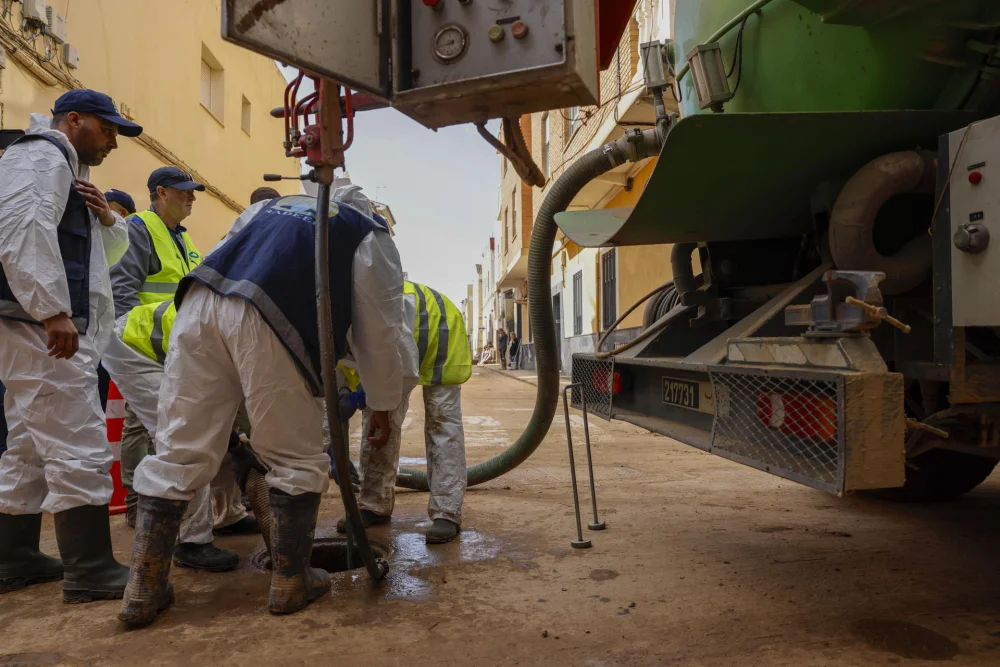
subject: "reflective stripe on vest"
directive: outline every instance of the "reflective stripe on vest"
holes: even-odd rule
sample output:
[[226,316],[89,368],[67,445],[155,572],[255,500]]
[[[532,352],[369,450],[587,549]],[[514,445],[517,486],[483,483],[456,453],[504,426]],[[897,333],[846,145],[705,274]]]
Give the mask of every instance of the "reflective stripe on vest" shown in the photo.
[[412,295],[416,300],[416,317],[414,333],[419,355],[419,385],[462,385],[471,375],[471,355],[464,318],[461,312],[447,297],[428,287],[410,282],[404,282],[404,294]]
[[164,363],[168,347],[169,338],[176,315],[176,306],[172,299],[157,303],[141,305],[134,308],[129,313],[124,330],[121,337],[124,342],[142,354],[160,363]]
[[178,283],[184,276],[201,263],[201,256],[187,232],[182,232],[181,236],[187,252],[182,253],[171,232],[154,211],[144,211],[130,216],[142,221],[150,235],[153,248],[161,265],[160,272],[147,276],[138,293],[138,297],[141,304],[159,303],[172,298],[176,291]]

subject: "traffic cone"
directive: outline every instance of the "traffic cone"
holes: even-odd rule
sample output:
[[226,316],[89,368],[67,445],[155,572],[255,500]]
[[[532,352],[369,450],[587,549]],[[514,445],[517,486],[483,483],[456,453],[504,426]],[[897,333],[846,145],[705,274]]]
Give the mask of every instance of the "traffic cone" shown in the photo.
[[113,482],[113,493],[110,503],[109,514],[114,515],[124,513],[126,509],[125,501],[127,492],[122,483],[120,462],[122,433],[126,409],[126,402],[112,380],[109,386],[106,414],[107,436],[112,449],[114,460],[111,470],[111,475]]

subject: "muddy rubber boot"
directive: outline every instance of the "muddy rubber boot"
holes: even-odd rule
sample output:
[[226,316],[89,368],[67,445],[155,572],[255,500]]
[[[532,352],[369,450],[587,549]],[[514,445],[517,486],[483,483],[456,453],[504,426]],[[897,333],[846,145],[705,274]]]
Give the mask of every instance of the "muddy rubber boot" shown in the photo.
[[248,515],[233,524],[212,530],[215,535],[245,535],[260,534],[261,530],[258,520],[253,516]]
[[240,563],[239,555],[234,551],[217,547],[212,542],[204,544],[192,543],[179,543],[174,551],[174,563],[179,566],[209,572],[225,572],[236,568]]
[[151,622],[164,610],[174,603],[173,588],[168,579],[175,545],[184,513],[188,505],[188,501],[178,501],[149,497],[140,495],[137,514],[137,523],[131,565],[131,570],[121,609],[118,615],[119,620],[133,626],[145,625]]
[[[369,527],[387,524],[391,521],[391,517],[377,514],[368,510],[362,509],[359,511],[361,518],[363,527],[366,531]],[[336,528],[337,532],[342,534],[347,532],[347,517],[339,519]]]
[[270,613],[278,615],[294,613],[329,592],[331,587],[330,575],[325,571],[310,566],[315,528],[321,497],[320,493],[308,493],[292,496],[275,489],[270,489],[270,504],[274,519],[272,534],[272,547],[274,554],[268,608]]
[[22,515],[0,514],[0,594],[6,593],[22,589],[30,585],[61,580],[63,576],[63,567],[61,561],[41,553],[39,549],[40,532],[42,519],[41,514],[28,514]]
[[460,527],[456,524],[448,520],[439,518],[433,520],[433,525],[428,530],[425,537],[426,544],[441,544],[449,542],[455,539],[460,531]]
[[64,568],[63,589],[63,603],[78,604],[100,600],[121,599],[128,581],[129,569],[114,558],[110,532],[110,519],[107,505],[86,505],[59,512],[54,515],[57,540]]

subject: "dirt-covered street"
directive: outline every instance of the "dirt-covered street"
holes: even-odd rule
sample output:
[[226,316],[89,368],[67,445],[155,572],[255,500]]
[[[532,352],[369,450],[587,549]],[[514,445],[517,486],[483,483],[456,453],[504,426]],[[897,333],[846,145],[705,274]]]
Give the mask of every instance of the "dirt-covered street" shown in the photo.
[[[936,661],[985,666],[1000,665],[999,479],[992,479],[962,501],[934,506],[894,505],[864,498],[839,499],[694,450],[627,424],[591,421],[599,508],[608,530],[587,533],[593,549],[571,550],[575,530],[561,405],[550,435],[536,455],[514,473],[467,493],[464,532],[455,543],[429,549],[424,543],[427,496],[401,491],[391,526],[371,530],[372,538],[392,549],[390,578],[376,587],[362,570],[335,575],[334,593],[300,613],[283,618],[267,615],[268,576],[253,568],[249,558],[260,538],[219,538],[218,543],[238,550],[244,559],[238,571],[217,575],[173,569],[178,603],[150,628],[126,632],[115,618],[118,602],[63,606],[58,583],[48,584],[0,597],[0,666],[207,665],[246,667],[250,665],[674,665],[767,666],[928,665]],[[517,438],[531,413],[535,389],[530,383],[479,368],[462,393],[469,463],[485,460]],[[423,463],[423,421],[418,389],[404,432],[404,466]],[[334,534],[340,496],[331,489],[321,511],[318,536]],[[117,558],[127,563],[132,537],[123,516],[112,519]],[[581,489],[587,488],[580,417],[575,416]],[[58,553],[48,516],[41,545],[48,554]]]

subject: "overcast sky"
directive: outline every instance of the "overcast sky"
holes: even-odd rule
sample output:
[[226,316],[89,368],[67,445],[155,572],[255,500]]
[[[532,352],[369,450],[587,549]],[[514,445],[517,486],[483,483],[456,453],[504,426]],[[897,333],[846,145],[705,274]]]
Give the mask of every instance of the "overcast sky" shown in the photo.
[[500,158],[470,124],[430,131],[396,110],[385,109],[359,114],[355,121],[355,140],[346,155],[347,168],[353,182],[363,187],[367,195],[390,206],[397,221],[395,240],[406,272],[410,279],[441,291],[457,305],[466,295],[466,287],[475,278],[475,266],[493,231],[498,209],[498,190],[500,174]]
[[[498,191],[500,175],[500,156],[478,134],[473,125],[463,125],[430,131],[393,108],[359,113],[356,118],[354,142],[346,154],[347,170],[353,183],[361,186],[368,197],[389,205],[397,222],[395,240],[408,278],[444,293],[457,305],[466,297],[466,286],[475,280],[475,266],[493,231],[498,212]],[[286,78],[294,76],[295,70],[283,68]],[[495,133],[499,127],[495,120],[489,125]],[[310,86],[304,84],[301,94]]]

